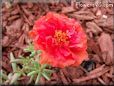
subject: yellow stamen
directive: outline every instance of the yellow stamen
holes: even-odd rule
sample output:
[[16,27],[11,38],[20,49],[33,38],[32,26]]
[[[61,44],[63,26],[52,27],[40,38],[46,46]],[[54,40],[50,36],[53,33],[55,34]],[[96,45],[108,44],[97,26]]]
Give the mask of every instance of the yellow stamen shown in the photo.
[[68,38],[68,37],[66,33],[61,31],[62,30],[56,30],[55,33],[54,38],[55,38],[57,43],[68,43],[68,40],[67,42]]

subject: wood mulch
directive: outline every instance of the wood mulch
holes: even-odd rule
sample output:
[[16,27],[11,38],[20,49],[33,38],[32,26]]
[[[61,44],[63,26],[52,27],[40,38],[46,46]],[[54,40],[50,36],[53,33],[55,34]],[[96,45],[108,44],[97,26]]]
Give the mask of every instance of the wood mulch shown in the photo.
[[[32,28],[35,20],[39,18],[40,16],[44,15],[48,12],[51,11],[66,15],[72,18],[74,18],[81,23],[82,26],[87,35],[88,39],[88,48],[87,50],[89,55],[89,59],[88,61],[84,61],[79,67],[68,67],[63,69],[53,68],[56,72],[52,74],[51,80],[49,81],[48,81],[43,78],[40,79],[40,84],[62,84],[66,85],[71,84],[84,85],[91,84],[110,85],[114,84],[114,57],[113,53],[114,43],[114,11],[113,13],[114,8],[112,7],[80,7],[80,6],[76,4],[79,2],[74,2],[74,0],[65,0],[54,3],[51,0],[50,3],[44,3],[36,2],[38,3],[25,2],[27,3],[18,2],[18,0],[12,0],[12,2],[11,3],[4,1],[2,4],[2,10],[1,8],[2,16],[2,39],[0,40],[2,43],[2,60],[0,60],[0,63],[2,63],[2,70],[7,74],[11,72],[12,72],[11,63],[10,65],[9,58],[9,53],[12,51],[17,59],[19,56],[24,54],[23,50],[28,44],[31,41],[28,35],[28,33]],[[87,1],[81,0],[83,3],[88,4],[97,3],[100,1],[102,1],[102,5],[104,3],[110,4],[108,3],[114,3],[114,0],[85,0]],[[23,77],[19,80],[21,84],[26,84],[28,77]]]

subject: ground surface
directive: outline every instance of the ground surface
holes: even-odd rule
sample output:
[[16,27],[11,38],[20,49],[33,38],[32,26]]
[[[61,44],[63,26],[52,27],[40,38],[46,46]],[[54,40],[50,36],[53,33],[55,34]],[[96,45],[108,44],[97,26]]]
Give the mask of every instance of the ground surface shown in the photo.
[[[77,2],[74,2],[74,0],[67,0],[59,3],[55,3],[51,1],[51,3],[37,3],[23,3],[18,2],[20,3],[15,2],[18,0],[13,1],[13,2],[14,3],[10,4],[6,2],[3,3],[2,10],[2,48],[3,53],[2,55],[2,59],[0,62],[2,63],[2,67],[3,71],[7,74],[11,72],[12,72],[11,63],[10,65],[9,58],[9,53],[12,51],[16,58],[20,57],[18,56],[24,54],[23,49],[24,49],[26,45],[28,45],[30,39],[28,35],[28,33],[32,28],[35,20],[39,18],[41,16],[46,14],[47,12],[52,11],[69,16],[69,17],[77,19],[81,24],[88,37],[88,47],[87,51],[88,51],[90,61],[86,62],[82,62],[84,63],[79,67],[70,67],[62,69],[54,68],[57,72],[53,73],[50,81],[48,81],[41,77],[40,84],[97,84],[110,85],[114,84],[114,76],[113,63],[114,59],[113,55],[113,51],[114,45],[113,47],[114,39],[114,23],[113,19],[114,14],[113,10],[114,10],[112,6],[108,7],[86,7],[76,6]],[[87,1],[81,0],[82,2],[86,4],[99,3],[101,0],[85,0]],[[26,84],[29,77],[23,77],[19,80],[21,84]],[[106,3],[110,4],[114,2],[113,0],[102,0],[103,1],[101,2],[106,4]]]

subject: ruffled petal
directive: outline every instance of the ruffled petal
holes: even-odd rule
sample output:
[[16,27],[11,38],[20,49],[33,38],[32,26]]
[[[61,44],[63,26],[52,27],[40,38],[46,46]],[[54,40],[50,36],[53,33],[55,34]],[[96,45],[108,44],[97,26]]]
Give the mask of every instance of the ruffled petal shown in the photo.
[[43,16],[36,21],[33,28],[34,29],[29,32],[30,37],[33,39],[34,48],[37,50],[41,49],[42,53],[40,60],[40,64],[49,64],[54,67],[58,67],[63,68],[69,66],[79,66],[86,58],[87,60],[88,55],[86,50],[87,48],[87,39],[86,35],[83,30],[83,29],[79,23],[74,19],[68,18],[68,17],[64,15],[60,15],[56,13],[50,12],[45,16]]

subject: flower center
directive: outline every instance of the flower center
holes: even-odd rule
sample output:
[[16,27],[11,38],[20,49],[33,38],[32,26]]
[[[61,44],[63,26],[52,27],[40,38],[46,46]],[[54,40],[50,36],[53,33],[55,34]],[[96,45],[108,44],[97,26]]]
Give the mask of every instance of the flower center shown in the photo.
[[55,33],[54,37],[56,40],[57,45],[58,44],[61,44],[66,43],[64,44],[68,43],[68,37],[66,33],[61,31],[62,30],[56,30]]

